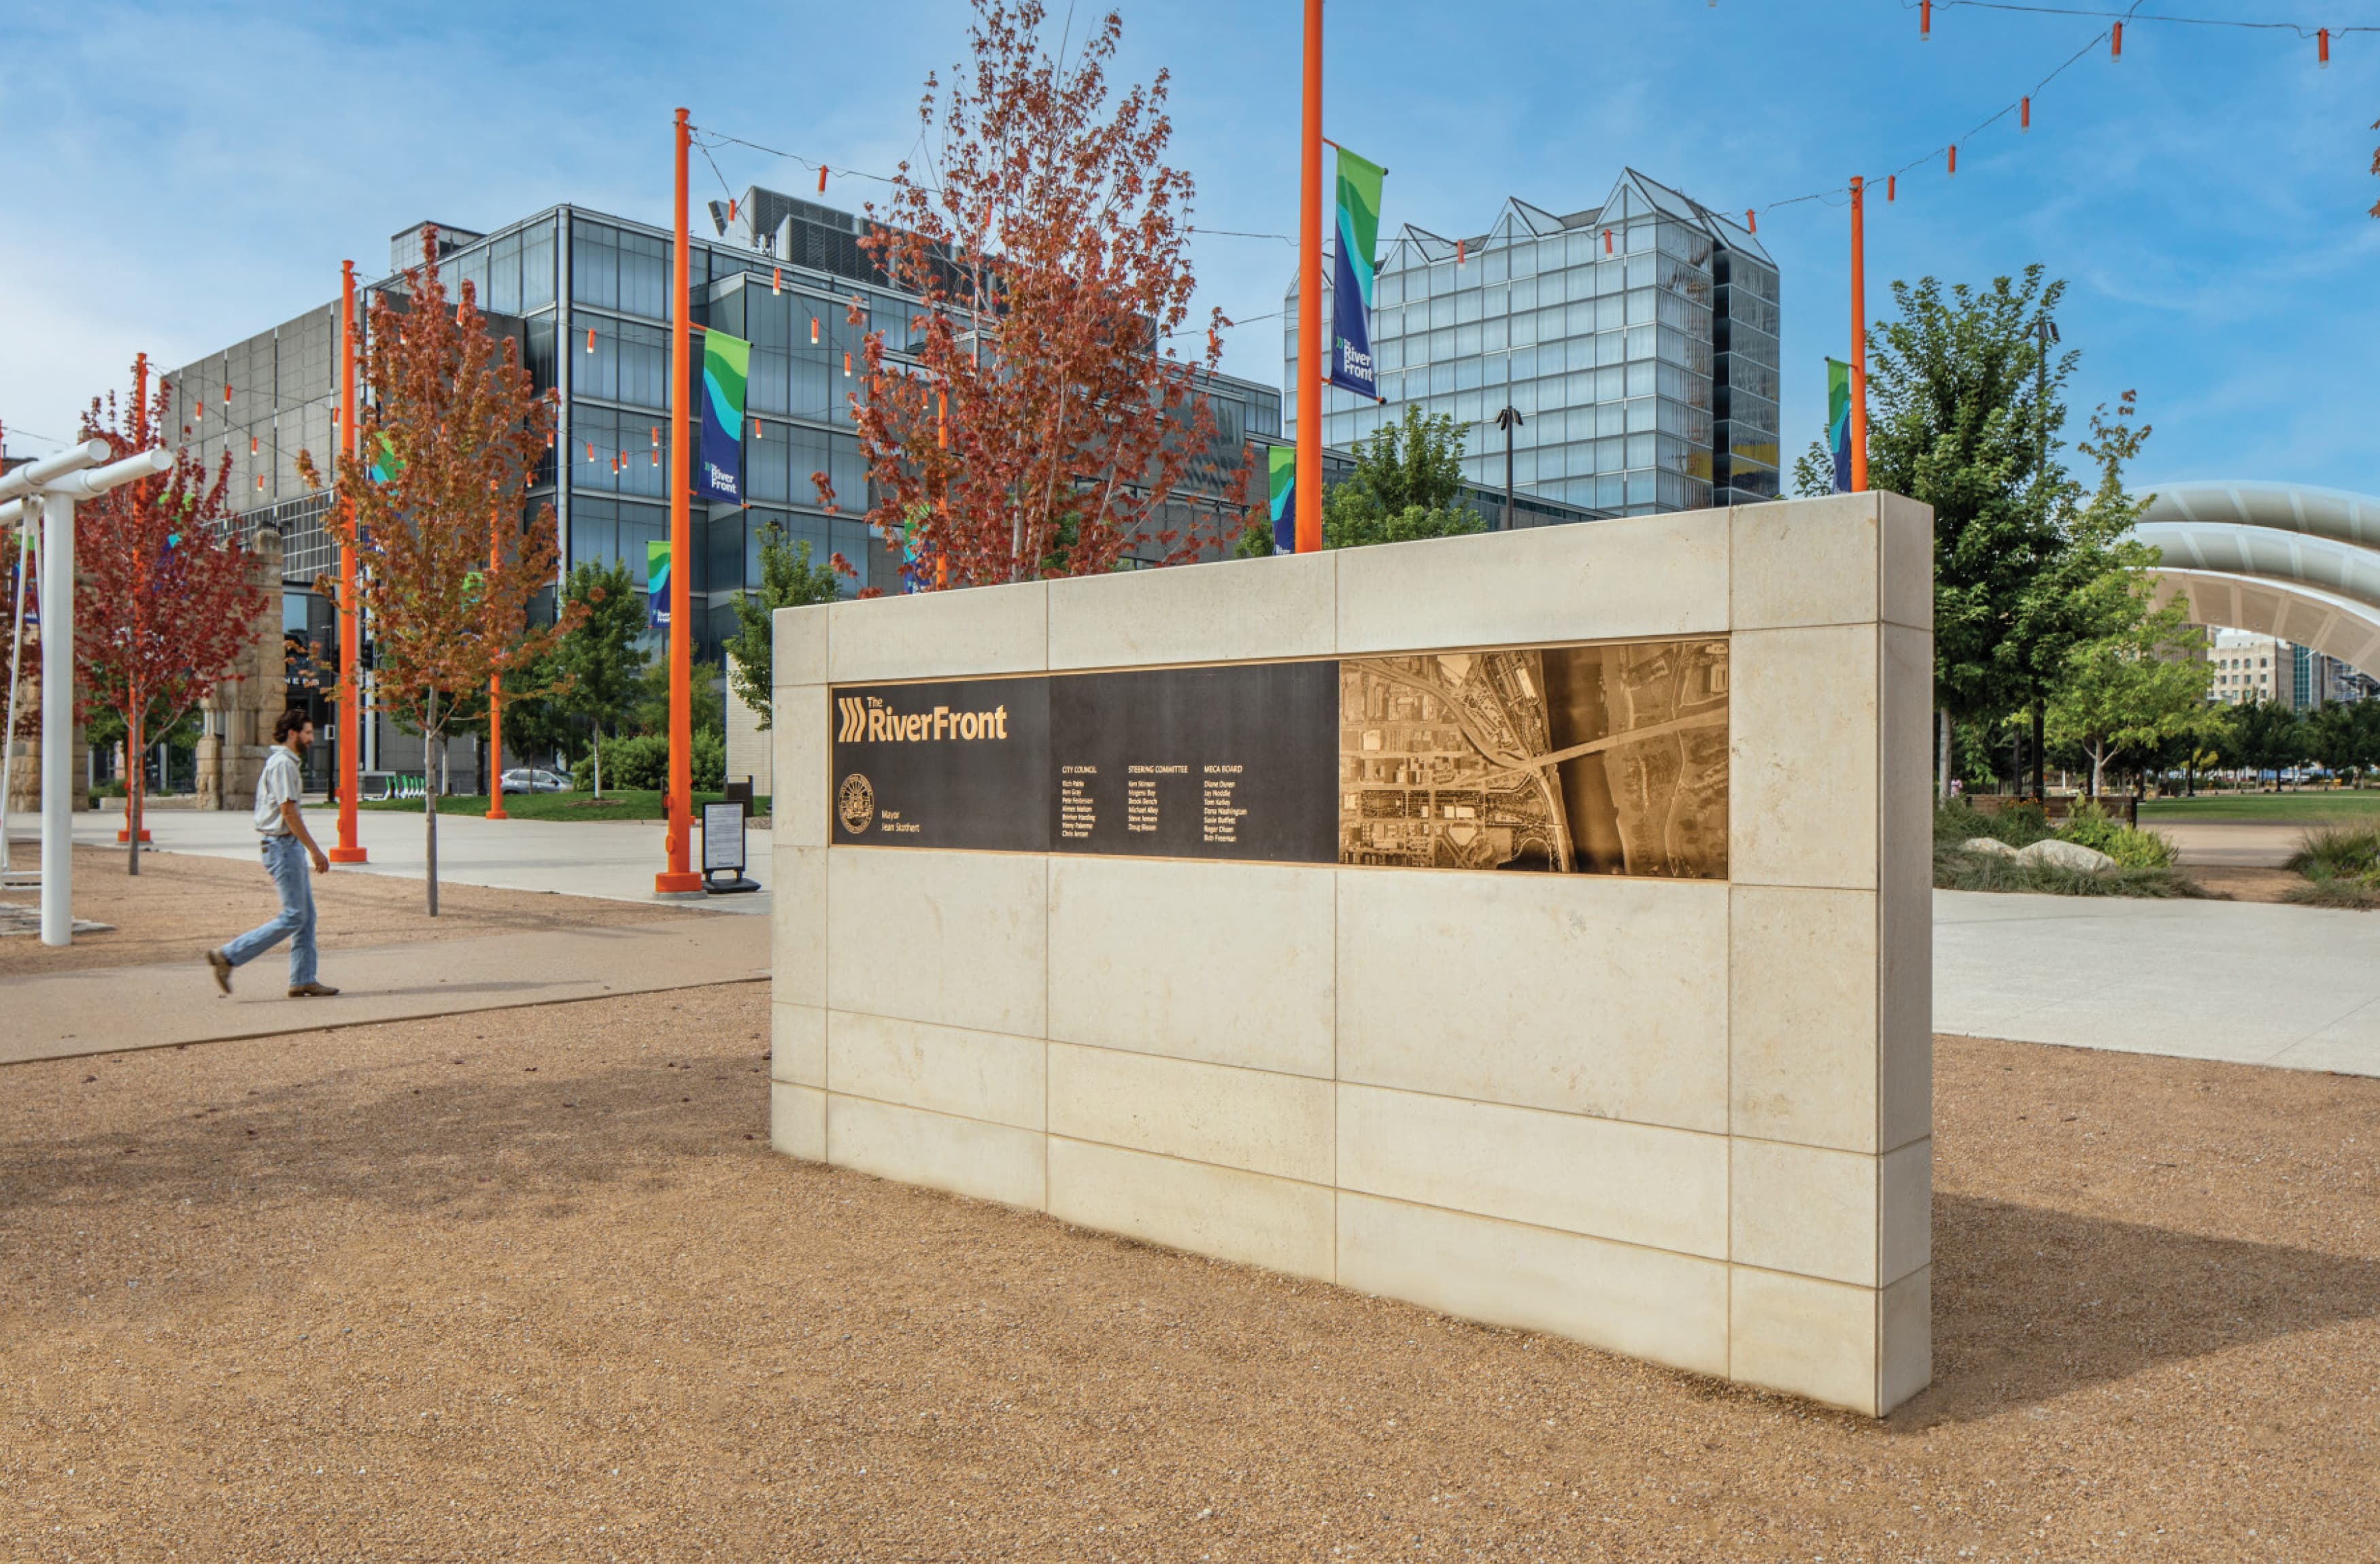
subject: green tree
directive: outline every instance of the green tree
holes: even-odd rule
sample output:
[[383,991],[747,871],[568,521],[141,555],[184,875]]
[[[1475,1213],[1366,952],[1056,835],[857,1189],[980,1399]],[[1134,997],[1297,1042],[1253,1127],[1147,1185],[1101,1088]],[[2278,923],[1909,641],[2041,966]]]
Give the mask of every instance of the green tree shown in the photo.
[[566,681],[555,701],[565,717],[585,722],[591,732],[593,794],[601,797],[602,742],[607,733],[616,732],[633,709],[646,680],[648,658],[641,642],[647,629],[647,603],[625,562],[587,560],[573,567],[564,586],[565,602],[585,605],[582,619],[552,653],[556,674]]
[[2366,771],[2380,764],[2380,701],[2368,700],[2346,703],[2329,702],[2315,709],[2309,718],[2306,730],[2307,748],[2313,758],[2333,771],[2352,773],[2360,786]]
[[[1400,423],[1387,425],[1355,443],[1354,474],[1326,491],[1323,503],[1324,547],[1344,548],[1483,532],[1487,525],[1476,510],[1460,503],[1463,435],[1460,422],[1451,416],[1425,413],[1418,406],[1407,405]],[[1233,552],[1240,557],[1260,557],[1274,552],[1275,539],[1269,518],[1259,515],[1243,528]]]
[[759,592],[742,591],[733,602],[738,624],[738,632],[725,642],[734,692],[758,717],[760,729],[771,727],[773,659],[773,612],[776,609],[829,603],[838,596],[838,576],[831,564],[813,564],[811,546],[807,540],[789,544],[783,526],[772,521],[762,529],[759,552],[760,583]]
[[[669,730],[669,678],[666,659],[656,659],[643,668],[632,697],[628,721],[639,733],[666,736]],[[692,731],[698,734],[707,733],[724,737],[723,680],[718,663],[698,660],[690,667],[689,688]]]
[[2277,774],[2305,758],[2305,721],[2291,708],[2277,701],[2249,700],[2230,709],[2231,751],[2241,763],[2259,774],[2269,770]]
[[2046,709],[2047,734],[2054,742],[2075,744],[2090,758],[2092,796],[2103,793],[2107,763],[2121,754],[2149,755],[2168,740],[2182,735],[2203,719],[2212,672],[2205,661],[2190,655],[2204,645],[2204,632],[2187,623],[2188,603],[2178,600],[2158,610],[2148,606],[2154,578],[2127,571],[2131,577],[2126,599],[2128,622],[2110,633],[2071,648]]

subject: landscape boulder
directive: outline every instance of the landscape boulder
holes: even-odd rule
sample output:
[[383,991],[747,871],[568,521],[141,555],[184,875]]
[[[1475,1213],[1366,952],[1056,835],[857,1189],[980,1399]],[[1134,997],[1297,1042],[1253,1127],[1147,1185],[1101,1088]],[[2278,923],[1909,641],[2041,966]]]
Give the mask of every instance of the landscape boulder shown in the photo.
[[1968,839],[1959,844],[1960,851],[1976,855],[2001,857],[2015,857],[2018,852],[2008,843],[1994,838],[1978,837]]
[[2016,853],[2015,857],[2020,861],[2043,864],[2085,872],[2095,872],[2115,867],[2115,860],[2107,855],[2076,843],[2052,838],[2037,842]]

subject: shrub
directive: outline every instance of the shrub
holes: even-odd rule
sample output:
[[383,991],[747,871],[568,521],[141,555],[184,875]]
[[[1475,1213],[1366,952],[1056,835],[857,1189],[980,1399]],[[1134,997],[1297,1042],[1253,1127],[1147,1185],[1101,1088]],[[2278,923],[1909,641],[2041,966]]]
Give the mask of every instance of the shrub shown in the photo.
[[[638,734],[607,740],[602,746],[603,782],[607,789],[660,791],[667,786],[669,746],[665,734]],[[692,752],[692,784],[697,792],[718,792],[722,784],[725,767],[723,734],[708,728],[694,732]],[[571,768],[575,788],[590,789],[593,782],[592,757],[583,755]]]
[[1961,796],[1936,808],[1934,834],[1937,843],[1956,843],[1977,837],[1989,837],[2020,848],[2053,834],[2039,806],[2029,802],[1986,813]]
[[1998,892],[2028,892],[2072,895],[2158,898],[2204,898],[2209,893],[2186,875],[2173,867],[2118,867],[2094,871],[2075,870],[2050,864],[2016,860],[1994,855],[1965,853],[1951,844],[1937,843],[1934,856],[1935,888]]
[[2168,868],[2174,865],[2177,850],[2167,838],[2119,823],[2095,803],[2083,806],[2058,834],[2061,838],[2108,855],[2120,868]]
[[2333,826],[2312,828],[2303,836],[2300,848],[2287,862],[2286,867],[2313,879],[2363,878],[2380,871],[2380,826]]

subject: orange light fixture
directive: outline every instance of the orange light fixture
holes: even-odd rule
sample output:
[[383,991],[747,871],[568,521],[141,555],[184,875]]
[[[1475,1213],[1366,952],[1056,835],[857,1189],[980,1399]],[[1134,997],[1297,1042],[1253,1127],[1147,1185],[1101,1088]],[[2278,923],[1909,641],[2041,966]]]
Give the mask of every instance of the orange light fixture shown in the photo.
[[848,379],[853,374],[853,360],[851,352],[847,350],[843,354],[843,373]]
[[1956,173],[1957,164],[1957,145],[1952,143],[1948,150],[1948,175],[1954,176]]
[[1466,263],[1466,241],[1458,238],[1456,247],[1457,250],[1456,260],[1459,268]]
[[2111,60],[2119,59],[2121,55],[2123,34],[2123,24],[2120,19],[2112,23],[2111,31]]
[[1756,234],[1756,212],[1752,209],[1747,209],[1745,213],[1747,232]]
[[1887,196],[1888,203],[1895,200],[1897,179],[1897,176],[1888,174]]
[[259,454],[260,443],[258,437],[251,436],[250,444],[250,453],[252,456]]
[[774,267],[772,271],[772,295],[782,295],[782,267]]
[[825,193],[827,185],[828,170],[826,165],[822,164],[819,166],[817,188],[820,194]]
[[1930,41],[1931,7],[1931,0],[1920,0],[1920,31],[1921,41]]
[[596,330],[591,326],[588,329],[586,351],[591,356],[596,350]]
[[2030,132],[2030,96],[2021,97],[2020,132]]
[[2318,61],[2320,68],[2327,68],[2330,62],[2330,30],[2326,28],[2317,29]]
[[1613,253],[1612,234],[1610,228],[1605,228],[1602,234],[1605,251],[1608,256]]
[[820,321],[817,316],[811,316],[809,322],[809,340],[812,345],[817,345],[820,340]]

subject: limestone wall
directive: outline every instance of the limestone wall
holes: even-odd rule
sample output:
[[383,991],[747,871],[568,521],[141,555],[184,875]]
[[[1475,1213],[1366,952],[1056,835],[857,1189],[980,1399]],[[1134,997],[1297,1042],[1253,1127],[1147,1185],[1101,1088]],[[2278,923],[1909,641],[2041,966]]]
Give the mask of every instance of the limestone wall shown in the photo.
[[[1930,514],[1894,496],[1861,495],[794,610],[777,614],[772,1139],[778,1149],[1510,1326],[1548,1330],[1660,1363],[1881,1414],[1930,1379]],[[836,844],[835,688],[898,681],[1538,646],[1663,637],[1726,637],[1725,878],[1697,879]]]

